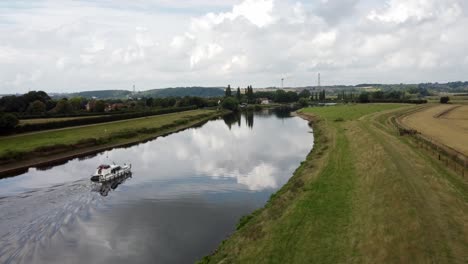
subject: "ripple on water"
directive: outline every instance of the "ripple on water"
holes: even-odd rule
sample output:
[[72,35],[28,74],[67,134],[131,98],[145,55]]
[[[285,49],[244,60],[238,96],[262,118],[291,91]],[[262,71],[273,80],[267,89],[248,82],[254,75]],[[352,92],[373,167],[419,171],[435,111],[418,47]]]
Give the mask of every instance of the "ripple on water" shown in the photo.
[[44,245],[50,238],[58,233],[64,225],[70,224],[82,211],[86,217],[86,210],[99,202],[101,197],[91,192],[91,183],[82,180],[68,184],[60,184],[52,186],[49,188],[29,190],[24,193],[16,195],[2,197],[0,207],[1,214],[0,219],[0,262],[7,263],[13,260],[26,263],[26,260],[30,260],[37,250],[37,246]]

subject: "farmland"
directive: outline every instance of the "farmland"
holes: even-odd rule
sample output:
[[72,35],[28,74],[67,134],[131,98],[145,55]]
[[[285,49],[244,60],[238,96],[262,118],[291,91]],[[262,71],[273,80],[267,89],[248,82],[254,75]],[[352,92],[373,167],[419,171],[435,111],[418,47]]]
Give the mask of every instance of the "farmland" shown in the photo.
[[435,105],[430,107],[426,107],[419,111],[403,117],[401,121],[405,125],[427,136],[436,141],[452,148],[468,156],[468,105],[445,105]]
[[392,104],[368,104],[303,109],[301,114],[312,121],[316,138],[314,148],[286,185],[272,197],[265,207],[241,219],[236,232],[221,244],[219,248],[213,255],[205,257],[201,262],[214,263],[424,263],[465,263],[468,259],[468,185],[465,180],[448,169],[415,146],[408,137],[399,137],[389,119],[397,113],[413,110],[415,106]]

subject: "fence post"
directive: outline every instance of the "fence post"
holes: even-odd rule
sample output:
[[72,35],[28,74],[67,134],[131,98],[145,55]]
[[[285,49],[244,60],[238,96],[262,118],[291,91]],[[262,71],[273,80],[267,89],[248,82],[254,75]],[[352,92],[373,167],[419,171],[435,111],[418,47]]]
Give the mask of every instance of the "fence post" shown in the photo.
[[466,159],[464,156],[464,161],[463,170],[462,177],[464,177],[464,175],[466,167]]

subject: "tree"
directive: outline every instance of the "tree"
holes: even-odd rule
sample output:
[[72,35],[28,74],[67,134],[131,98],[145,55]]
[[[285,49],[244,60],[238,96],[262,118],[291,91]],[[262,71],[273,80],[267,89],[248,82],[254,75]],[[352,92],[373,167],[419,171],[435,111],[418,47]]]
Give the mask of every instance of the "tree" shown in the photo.
[[0,116],[0,128],[5,129],[12,129],[16,127],[16,126],[19,122],[16,116],[12,114],[8,113],[7,113]]
[[309,90],[306,89],[302,90],[299,94],[299,98],[308,98],[306,99],[310,98],[311,94]]
[[389,99],[398,99],[396,100],[402,99],[403,95],[403,93],[399,91],[393,90],[387,93],[386,94],[386,98]]
[[308,104],[308,99],[307,99],[303,97],[304,98],[300,98],[298,102],[302,107],[307,107],[309,103]]
[[323,101],[326,100],[325,90],[322,90],[319,94],[319,101]]
[[252,86],[248,86],[247,89],[247,95],[248,103],[254,103],[255,101],[255,97],[254,95]]
[[70,98],[68,101],[73,111],[77,111],[81,110],[84,106],[83,102],[83,98],[81,97],[72,97],[74,98]]
[[285,91],[283,90],[277,90],[275,94],[275,102],[282,103],[282,102],[286,102],[288,101],[288,97]]
[[240,102],[241,98],[241,94],[240,87],[237,88],[236,96],[237,100],[239,100]]
[[54,112],[62,114],[64,114],[72,112],[72,108],[70,104],[66,98],[64,98],[57,102],[56,108],[55,106],[54,111]]
[[443,104],[447,104],[449,101],[450,100],[448,96],[444,96],[440,98],[440,103]]
[[37,100],[41,101],[41,102],[45,103],[51,99],[48,95],[48,94],[43,91],[31,91],[21,96],[28,104]]
[[297,93],[292,91],[289,91],[286,93],[287,97],[287,102],[294,102],[298,101],[299,98]]
[[369,94],[367,92],[363,92],[359,95],[359,99],[358,97],[360,103],[368,103],[369,101]]
[[151,97],[149,98],[147,98],[146,101],[146,106],[148,107],[152,107],[153,105],[153,98]]
[[229,97],[232,96],[232,93],[230,85],[229,84],[225,92],[225,97]]
[[376,91],[372,93],[372,98],[375,99],[383,99],[384,97],[384,92],[382,91]]
[[27,111],[28,113],[35,114],[44,113],[46,110],[46,104],[38,100],[35,101],[29,104]]
[[237,111],[238,109],[239,102],[234,98],[230,97],[228,97],[224,99],[221,104],[222,108],[233,111]]
[[100,100],[99,100],[95,102],[94,108],[94,112],[104,112],[105,108],[105,104],[104,101]]

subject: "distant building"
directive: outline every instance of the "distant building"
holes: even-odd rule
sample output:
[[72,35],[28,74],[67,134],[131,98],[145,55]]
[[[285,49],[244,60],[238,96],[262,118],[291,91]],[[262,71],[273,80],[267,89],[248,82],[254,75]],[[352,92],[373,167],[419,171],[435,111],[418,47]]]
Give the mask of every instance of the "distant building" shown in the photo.
[[260,103],[260,104],[265,105],[270,104],[270,102],[268,98],[261,98],[259,99]]
[[94,100],[90,100],[86,105],[86,111],[91,112],[94,110],[95,104],[96,101]]
[[109,111],[116,111],[120,110],[124,108],[128,108],[126,107],[128,106],[122,103],[113,103],[115,104],[111,104],[107,105],[106,109],[107,113]]

